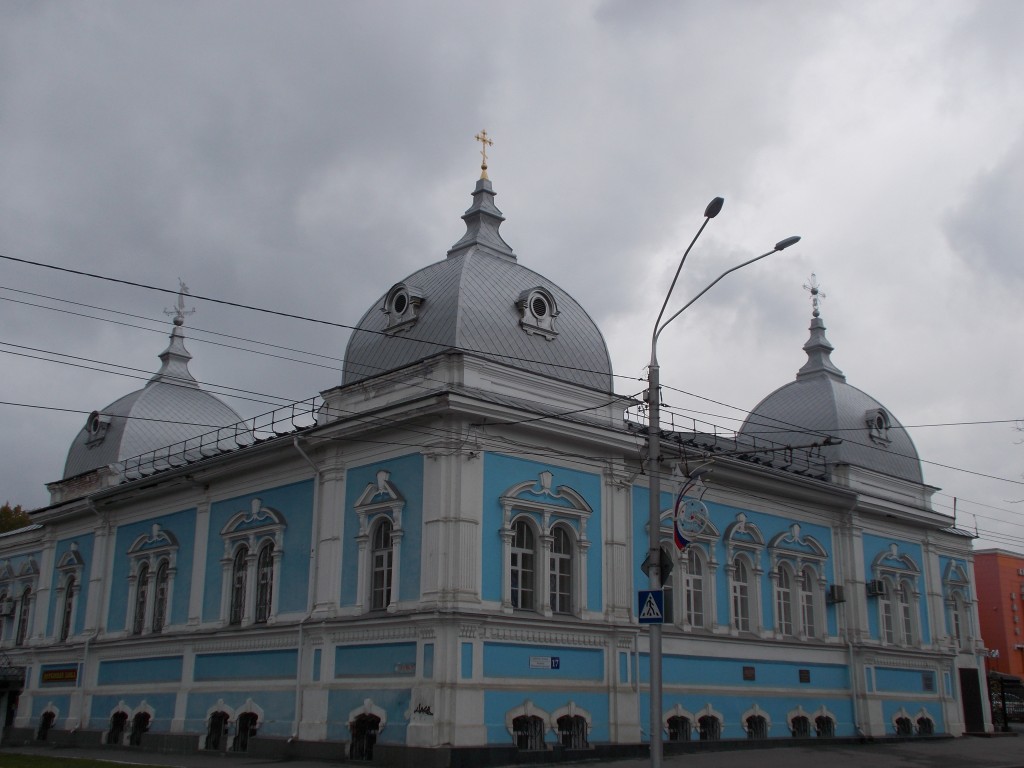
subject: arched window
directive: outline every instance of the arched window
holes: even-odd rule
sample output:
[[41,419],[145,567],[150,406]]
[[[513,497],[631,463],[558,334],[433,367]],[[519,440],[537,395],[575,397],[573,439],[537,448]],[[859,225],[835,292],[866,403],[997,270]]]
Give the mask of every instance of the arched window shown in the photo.
[[154,610],[152,622],[152,631],[159,634],[165,626],[167,607],[169,583],[169,564],[167,560],[162,560],[157,568],[155,583],[155,589]]
[[544,748],[544,722],[540,717],[533,715],[523,715],[513,719],[512,724],[514,740],[517,748],[523,750],[539,750]]
[[361,714],[349,724],[351,735],[349,758],[353,760],[373,760],[373,750],[380,727],[380,718],[372,714]]
[[807,637],[817,637],[818,631],[817,612],[815,602],[817,591],[817,576],[813,568],[808,566],[803,569],[799,580],[802,633]]
[[825,715],[820,715],[815,718],[815,724],[816,736],[820,738],[827,738],[834,737],[835,733],[835,722],[832,718]]
[[691,741],[691,723],[686,717],[676,715],[667,719],[668,738],[670,742]]
[[534,580],[535,570],[534,566],[535,554],[534,534],[529,524],[521,518],[512,525],[513,535],[511,554],[511,599],[513,608],[528,610],[534,610]]
[[120,710],[112,715],[109,728],[106,739],[106,744],[117,745],[121,745],[128,720],[128,713]]
[[744,557],[737,557],[734,562],[734,571],[732,583],[732,625],[735,630],[745,632],[750,631],[751,625],[750,619],[751,613],[751,582],[752,576],[749,565]]
[[934,723],[932,719],[924,716],[918,718],[917,723],[917,731],[918,735],[934,735]]
[[232,563],[232,572],[230,613],[229,624],[238,626],[242,623],[245,612],[249,548],[242,544],[236,551]]
[[137,635],[142,634],[145,626],[146,614],[149,590],[149,579],[150,569],[148,563],[142,563],[138,569],[136,579],[136,598],[132,632]]
[[758,715],[752,715],[746,718],[746,725],[747,737],[750,739],[766,739],[768,735],[768,729],[765,717]]
[[371,584],[371,610],[384,610],[390,605],[393,565],[392,530],[392,524],[389,518],[383,518],[376,526],[372,539],[371,562],[372,573]]
[[145,712],[138,712],[132,720],[132,725],[129,737],[129,744],[135,746],[141,745],[142,737],[144,733],[148,731],[150,722],[150,715]]
[[15,641],[16,646],[23,646],[29,634],[29,622],[32,596],[31,591],[31,587],[26,586],[23,591],[19,602],[17,627]]
[[710,715],[704,715],[698,719],[699,737],[701,741],[718,741],[721,737],[721,722],[717,717]]
[[556,723],[561,745],[567,749],[585,749],[589,748],[587,729],[587,724],[585,718],[579,715],[566,715],[558,718]]
[[891,579],[886,578],[882,580],[883,586],[882,594],[878,597],[881,622],[882,641],[887,644],[894,644],[896,640],[896,634],[893,611],[894,585]]
[[788,565],[781,565],[778,570],[776,589],[776,603],[777,629],[779,633],[785,636],[794,636],[792,575]]
[[237,722],[237,733],[232,747],[232,751],[239,752],[243,752],[247,751],[250,738],[256,735],[258,724],[258,715],[251,712],[246,712],[239,715]]
[[686,621],[692,628],[705,628],[704,592],[705,588],[705,568],[701,554],[697,546],[691,545],[686,549]]
[[229,717],[228,713],[222,711],[212,712],[209,718],[208,729],[204,744],[204,749],[217,751],[225,748],[225,738],[228,729]]
[[47,739],[49,731],[53,726],[55,719],[55,713],[52,711],[47,711],[42,714],[36,736],[36,740],[40,741],[44,741]]
[[572,544],[569,534],[563,526],[559,525],[552,529],[552,535],[549,578],[550,584],[550,608],[555,613],[568,614],[572,612]]
[[257,561],[257,584],[255,614],[255,623],[266,623],[271,613],[274,570],[274,545],[272,541],[268,541],[260,549]]
[[909,717],[898,717],[895,721],[895,731],[897,736],[912,736],[914,732],[913,723]]
[[912,588],[908,581],[902,580],[897,591],[897,601],[899,609],[901,640],[903,645],[913,645],[916,641],[912,608]]
[[62,642],[66,641],[71,634],[71,629],[74,607],[74,602],[76,582],[75,576],[71,575],[65,580],[63,601],[59,639]]
[[792,719],[791,724],[791,730],[794,738],[810,738],[810,720],[805,716],[797,716]]

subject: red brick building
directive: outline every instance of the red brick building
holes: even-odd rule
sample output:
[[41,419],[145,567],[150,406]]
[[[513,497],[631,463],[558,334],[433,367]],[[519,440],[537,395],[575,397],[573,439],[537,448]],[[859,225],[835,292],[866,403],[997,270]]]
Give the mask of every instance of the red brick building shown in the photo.
[[975,552],[974,565],[977,591],[980,635],[987,648],[992,652],[986,663],[989,670],[1024,677],[1024,621],[1021,617],[1024,612],[1024,555],[1000,549],[986,549]]

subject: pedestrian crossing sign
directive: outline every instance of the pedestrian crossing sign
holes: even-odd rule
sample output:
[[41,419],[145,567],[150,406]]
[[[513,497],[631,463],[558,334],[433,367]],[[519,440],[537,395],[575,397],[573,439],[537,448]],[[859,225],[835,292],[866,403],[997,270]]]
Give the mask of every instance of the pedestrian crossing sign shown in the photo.
[[662,590],[641,590],[637,593],[639,597],[638,602],[640,607],[639,616],[639,624],[659,624],[664,623],[664,607],[663,598],[664,594]]

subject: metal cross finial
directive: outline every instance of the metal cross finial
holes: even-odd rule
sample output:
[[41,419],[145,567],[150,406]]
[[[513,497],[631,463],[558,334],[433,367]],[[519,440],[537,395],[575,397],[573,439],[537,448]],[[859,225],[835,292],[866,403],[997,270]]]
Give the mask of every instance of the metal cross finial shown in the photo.
[[481,152],[482,158],[481,171],[482,169],[481,179],[488,179],[487,170],[487,146],[493,146],[493,142],[488,136],[486,130],[483,130],[475,136],[475,140],[480,141],[482,145]]
[[826,294],[820,290],[815,273],[812,273],[809,282],[802,287],[809,292],[812,299],[812,313],[813,317],[820,317],[820,301],[826,299]]
[[179,289],[176,309],[164,310],[165,314],[174,316],[173,323],[176,327],[184,325],[184,318],[188,315],[196,313],[195,307],[190,310],[185,310],[185,301],[184,297],[189,294],[189,290],[186,284],[179,278]]

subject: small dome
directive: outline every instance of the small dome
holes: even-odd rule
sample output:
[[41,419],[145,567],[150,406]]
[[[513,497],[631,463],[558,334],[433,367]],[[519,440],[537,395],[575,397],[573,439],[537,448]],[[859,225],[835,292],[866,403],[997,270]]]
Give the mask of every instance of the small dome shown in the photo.
[[795,381],[781,387],[763,399],[752,411],[739,431],[742,436],[800,447],[829,437],[842,441],[835,445],[822,446],[821,451],[830,464],[848,464],[918,484],[923,483],[920,460],[912,439],[897,419],[876,399],[846,382],[846,376],[830,360],[832,348],[825,335],[825,327],[816,308],[810,328],[810,337],[804,348],[809,360],[798,372]]
[[100,411],[93,412],[72,443],[66,461],[63,478],[67,479],[208,433],[218,428],[233,425],[243,420],[234,410],[213,395],[202,390],[187,367],[191,356],[185,348],[181,329],[183,314],[180,302],[168,348],[160,355],[162,366],[145,387],[119,399]]
[[612,391],[612,368],[605,340],[593,320],[571,296],[542,275],[519,265],[515,255],[497,231],[504,218],[493,202],[494,194],[490,181],[482,177],[477,183],[471,208],[463,215],[468,232],[448,253],[446,259],[419,270],[394,286],[368,309],[350,338],[345,355],[342,384],[348,384],[403,367],[449,349],[478,354],[521,369],[607,392]]

